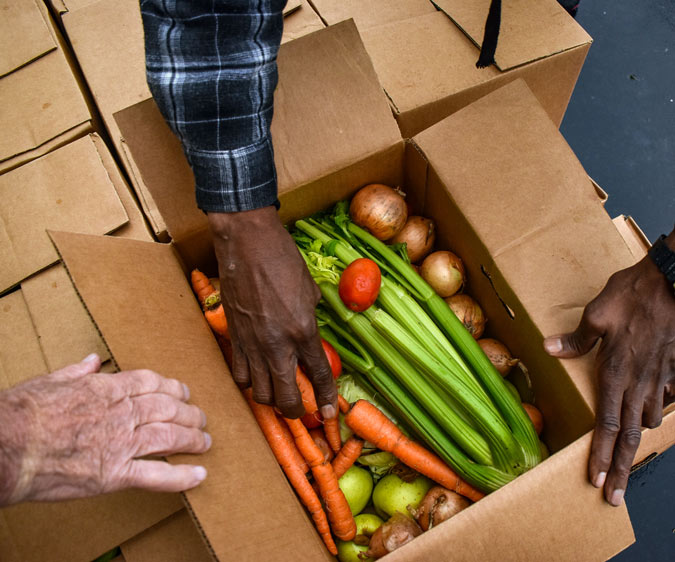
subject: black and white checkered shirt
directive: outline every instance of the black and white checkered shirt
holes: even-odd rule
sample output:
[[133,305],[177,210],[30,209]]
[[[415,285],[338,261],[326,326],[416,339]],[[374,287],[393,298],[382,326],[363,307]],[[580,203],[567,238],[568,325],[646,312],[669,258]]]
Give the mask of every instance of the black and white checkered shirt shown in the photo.
[[154,98],[169,125],[181,141],[186,155],[195,175],[197,204],[203,210],[209,212],[236,212],[277,204],[277,187],[272,144],[269,130],[273,112],[273,93],[278,80],[276,60],[282,33],[284,0],[140,0],[145,34],[147,80]]

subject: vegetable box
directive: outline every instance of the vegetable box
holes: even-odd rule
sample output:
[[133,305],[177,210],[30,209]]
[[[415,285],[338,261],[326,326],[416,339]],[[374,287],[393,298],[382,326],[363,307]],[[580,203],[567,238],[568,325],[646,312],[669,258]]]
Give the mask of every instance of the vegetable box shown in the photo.
[[[536,400],[548,423],[543,438],[553,454],[534,469],[393,553],[386,560],[422,561],[443,559],[452,554],[453,560],[605,560],[634,541],[626,506],[611,508],[588,481],[586,468],[596,399],[591,358],[561,361],[543,353],[542,336],[570,330],[577,324],[584,305],[600,291],[610,274],[637,261],[646,249],[638,231],[621,218],[617,226],[606,213],[599,193],[524,80],[519,80],[489,94],[409,140],[402,139],[353,22],[344,22],[286,44],[279,56],[280,76],[273,131],[283,221],[291,222],[348,197],[365,184],[375,182],[402,186],[415,212],[433,218],[438,226],[437,247],[455,250],[465,259],[471,291],[487,312],[490,333],[502,340],[529,367]],[[182,234],[171,245],[60,232],[50,233],[72,280],[120,369],[147,367],[190,384],[193,402],[205,410],[214,445],[200,460],[210,473],[205,483],[185,494],[185,502],[209,550],[217,560],[331,560],[320,538],[283,475],[233,380],[190,288],[186,273],[195,265],[208,272],[216,272],[205,223],[193,209],[193,197],[162,170],[179,165],[180,149],[162,127],[155,108],[145,101],[126,116],[129,133],[139,137],[129,144],[154,200],[174,213],[165,215],[169,227]],[[645,431],[637,461],[668,448],[675,433],[675,413],[668,413],[659,429]],[[190,456],[175,456],[169,462],[198,462]]]

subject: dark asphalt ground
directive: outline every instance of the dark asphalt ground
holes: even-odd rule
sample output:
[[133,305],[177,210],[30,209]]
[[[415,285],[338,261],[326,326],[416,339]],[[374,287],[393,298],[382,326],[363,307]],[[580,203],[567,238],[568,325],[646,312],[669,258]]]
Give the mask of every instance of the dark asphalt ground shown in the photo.
[[[582,0],[577,18],[594,40],[561,129],[587,171],[610,194],[606,207],[612,217],[621,214],[632,215],[651,241],[672,230],[675,219],[675,0]],[[613,558],[613,562],[675,562],[675,446],[630,477],[626,501],[638,542]]]

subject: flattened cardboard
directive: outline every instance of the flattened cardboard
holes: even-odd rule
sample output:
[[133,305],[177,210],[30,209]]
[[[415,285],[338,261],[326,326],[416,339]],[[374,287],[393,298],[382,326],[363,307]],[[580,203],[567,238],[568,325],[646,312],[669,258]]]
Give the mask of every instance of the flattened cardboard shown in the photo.
[[[170,463],[202,463],[209,471],[209,477],[198,487],[185,493],[188,506],[197,516],[198,524],[208,538],[210,550],[221,560],[244,559],[304,560],[311,561],[330,559],[299,502],[288,501],[292,492],[254,420],[248,407],[230,376],[221,353],[205,321],[171,246],[110,237],[101,237],[58,232],[51,235],[76,287],[121,369],[150,368],[166,376],[178,378],[189,385],[193,402],[204,410],[208,419],[207,430],[212,434],[214,444],[210,451],[199,457],[180,455],[169,458]],[[259,505],[251,501],[246,489],[256,490],[264,496],[267,507],[276,515],[272,519],[259,517]],[[135,275],[119,275],[120,271],[136,271]]]
[[0,12],[4,15],[0,19],[0,78],[9,73],[51,51],[56,49],[56,44],[34,0],[0,0]]
[[[523,81],[517,81],[487,96],[419,135],[415,139],[458,207],[481,239],[494,263],[494,282],[497,292],[508,301],[518,296],[521,304],[543,335],[567,332],[575,328],[585,305],[597,295],[613,272],[634,263],[632,255],[605,211],[580,163]],[[596,388],[588,362],[593,358],[581,360],[565,360],[563,364],[591,409],[596,407]],[[479,165],[475,165],[477,154],[483,154]]]
[[[591,38],[556,0],[509,0],[502,3],[500,33],[495,58],[497,67],[502,71],[553,55],[590,42]],[[460,0],[434,0],[434,4],[456,23],[478,48],[481,48],[485,24],[491,0],[478,0],[471,2]]]
[[644,257],[651,246],[646,236],[635,222],[631,216],[620,215],[614,218],[613,222],[626,243],[636,262]]
[[91,353],[98,353],[104,363],[111,357],[96,328],[81,302],[64,267],[59,263],[22,282],[21,289],[47,363],[48,370],[53,371],[77,362]]
[[285,18],[301,8],[302,4],[302,0],[288,0],[283,10],[283,14],[284,18]]
[[21,291],[17,290],[0,298],[0,391],[6,389],[32,377],[43,374],[48,371],[46,362],[39,344],[29,311]]
[[437,11],[430,0],[369,0],[365,3],[361,0],[310,0],[323,20],[329,26],[348,19],[353,19],[358,29],[362,31],[375,26]]
[[211,562],[213,558],[205,545],[202,537],[191,518],[187,510],[183,509],[135,537],[119,546],[127,562],[164,562],[168,561],[177,562]]
[[307,0],[301,0],[297,9],[289,13],[284,13],[284,27],[281,42],[282,44],[326,27],[318,15],[312,8]]
[[0,274],[0,291],[7,289],[34,273],[58,261],[58,257],[45,232],[46,228],[63,228],[78,232],[106,234],[125,224],[128,219],[106,171],[100,164],[95,147],[89,137],[85,137],[41,158],[0,176],[0,261],[4,264]]

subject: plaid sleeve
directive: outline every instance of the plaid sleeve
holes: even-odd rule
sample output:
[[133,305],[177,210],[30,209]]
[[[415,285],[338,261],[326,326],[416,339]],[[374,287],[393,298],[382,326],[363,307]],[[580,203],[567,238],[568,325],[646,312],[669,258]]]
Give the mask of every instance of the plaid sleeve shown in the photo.
[[277,204],[277,185],[270,131],[273,109],[273,94],[278,80],[276,60],[282,33],[284,0],[141,0],[141,11],[145,31],[146,71],[149,87],[168,124],[180,140],[195,177],[197,205],[208,212],[236,212]]

